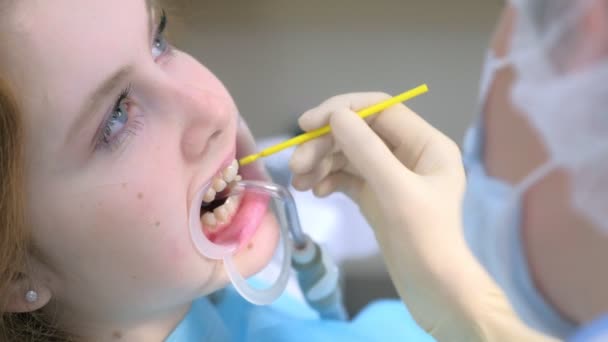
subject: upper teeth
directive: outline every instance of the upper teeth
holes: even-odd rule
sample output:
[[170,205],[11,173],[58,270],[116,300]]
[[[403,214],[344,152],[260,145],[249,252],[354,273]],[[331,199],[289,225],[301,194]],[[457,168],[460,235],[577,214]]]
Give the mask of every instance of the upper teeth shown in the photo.
[[229,167],[226,168],[222,173],[223,177],[226,182],[230,182],[234,180],[237,177],[239,165],[237,161],[238,160],[234,160]]
[[221,192],[222,191],[226,188],[227,184],[227,182],[223,179],[217,178],[213,180],[213,184],[212,185],[213,189],[217,192]]
[[206,203],[209,203],[215,200],[217,193],[224,191],[229,183],[235,181],[240,181],[241,177],[237,175],[239,166],[237,160],[233,160],[233,162],[225,169],[213,178],[211,185],[205,194],[202,200]]
[[[213,212],[206,212],[201,216],[202,222],[211,231],[218,229],[217,225],[226,224],[235,213],[239,206],[240,202],[240,196],[232,196],[227,199],[224,204],[214,209]],[[241,176],[237,175],[239,166],[237,161],[235,159],[229,166],[213,178],[211,185],[203,197],[203,203],[211,203],[216,199],[216,195],[226,189],[229,183],[242,180]]]

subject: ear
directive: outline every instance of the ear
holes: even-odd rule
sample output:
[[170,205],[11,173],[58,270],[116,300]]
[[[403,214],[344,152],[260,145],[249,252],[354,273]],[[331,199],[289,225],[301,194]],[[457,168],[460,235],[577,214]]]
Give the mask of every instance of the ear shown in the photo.
[[[49,288],[45,286],[32,285],[33,281],[27,276],[23,275],[17,279],[10,285],[9,292],[9,296],[6,311],[10,313],[22,313],[35,311],[47,305],[52,296]],[[37,295],[36,301],[27,301],[27,293],[30,291],[34,291]]]

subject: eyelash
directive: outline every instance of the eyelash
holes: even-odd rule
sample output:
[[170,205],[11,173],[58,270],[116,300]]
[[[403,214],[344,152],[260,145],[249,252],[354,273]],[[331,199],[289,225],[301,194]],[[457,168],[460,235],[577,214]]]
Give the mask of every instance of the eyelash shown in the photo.
[[[132,89],[130,85],[122,91],[117,100],[113,108],[110,116],[106,121],[103,128],[100,139],[100,145],[113,150],[121,146],[128,137],[133,136],[142,125],[141,116],[138,116],[131,118],[129,111],[129,101]],[[125,126],[114,135],[112,131],[113,127],[120,118],[125,121],[121,123]]]
[[168,42],[164,35],[168,24],[168,18],[165,11],[162,10],[160,19],[158,27],[152,44],[152,48],[160,48],[160,53],[157,58],[167,55],[172,55],[173,50],[171,45]]
[[[136,134],[143,125],[140,114],[132,118],[129,112],[129,101],[131,97],[132,86],[130,85],[122,91],[118,97],[108,117],[104,122],[103,127],[98,142],[97,147],[106,147],[113,151],[122,145],[128,137]],[[165,11],[163,9],[161,16],[153,41],[152,40],[153,57],[156,61],[164,56],[171,55],[172,51],[172,47],[167,41],[164,35],[168,22]],[[125,120],[123,128],[113,136],[112,128],[115,124],[116,120],[121,118]],[[153,49],[159,49],[160,53],[156,57]],[[125,119],[119,115],[124,110]]]

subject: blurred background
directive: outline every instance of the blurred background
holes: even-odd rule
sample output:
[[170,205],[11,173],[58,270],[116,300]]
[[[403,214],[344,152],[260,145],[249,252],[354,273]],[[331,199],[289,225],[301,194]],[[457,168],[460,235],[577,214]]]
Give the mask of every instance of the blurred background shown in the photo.
[[[476,114],[478,82],[486,48],[503,2],[498,0],[424,1],[392,0],[310,0],[306,1],[270,0],[227,0],[215,1],[171,0],[168,5],[173,18],[170,35],[174,44],[193,55],[216,74],[228,88],[256,137],[261,141],[268,138],[292,134],[296,130],[296,117],[329,97],[342,93],[360,91],[380,91],[396,94],[426,82],[432,92],[407,103],[419,114],[459,143],[468,124]],[[352,253],[357,257],[343,260],[347,308],[354,314],[371,299],[396,296],[380,257],[365,245],[366,253]],[[336,211],[345,210],[340,198],[326,206],[338,205]]]

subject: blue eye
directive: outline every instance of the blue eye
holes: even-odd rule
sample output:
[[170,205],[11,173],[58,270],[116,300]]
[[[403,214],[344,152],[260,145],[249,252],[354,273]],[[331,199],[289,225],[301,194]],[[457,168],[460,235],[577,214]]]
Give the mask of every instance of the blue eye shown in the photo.
[[165,36],[159,36],[153,41],[152,54],[153,58],[156,59],[160,57],[165,54],[168,50],[169,49],[169,45],[167,41],[164,37]]
[[131,96],[131,85],[121,93],[108,116],[104,122],[98,137],[96,149],[107,148],[114,150],[126,143],[128,137],[133,136],[143,127],[142,115],[133,113],[137,107],[132,101]]
[[102,134],[102,139],[103,143],[109,145],[116,140],[121,134],[127,126],[129,120],[128,105],[127,101],[129,93],[129,91],[127,88],[121,95],[115,105],[110,116],[107,120],[104,126]]
[[166,53],[170,50],[170,45],[164,35],[168,22],[168,20],[165,12],[163,10],[160,20],[154,39],[152,43],[152,55],[155,60],[160,57]]

